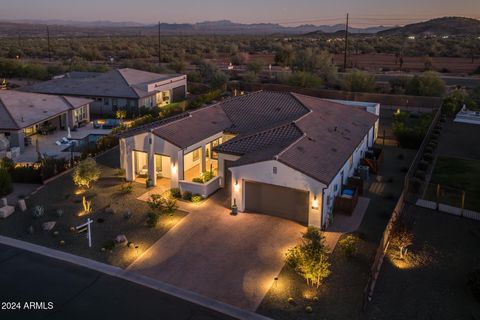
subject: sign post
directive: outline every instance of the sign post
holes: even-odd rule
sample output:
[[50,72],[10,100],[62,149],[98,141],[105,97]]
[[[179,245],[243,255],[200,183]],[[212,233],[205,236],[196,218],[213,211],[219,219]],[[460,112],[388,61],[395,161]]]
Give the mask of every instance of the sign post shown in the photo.
[[87,235],[88,243],[90,248],[92,247],[92,243],[91,228],[91,223],[93,223],[93,220],[89,219],[91,218],[88,218],[86,223],[83,224],[76,227],[77,232],[81,233],[87,231]]

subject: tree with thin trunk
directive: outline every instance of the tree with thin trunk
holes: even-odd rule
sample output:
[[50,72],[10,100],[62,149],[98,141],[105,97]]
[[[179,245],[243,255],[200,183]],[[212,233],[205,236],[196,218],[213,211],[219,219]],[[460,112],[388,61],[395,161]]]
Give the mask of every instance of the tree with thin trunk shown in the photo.
[[394,246],[398,250],[400,259],[404,259],[407,255],[408,247],[412,245],[414,237],[410,229],[407,225],[403,223],[396,224],[393,229],[390,242],[392,246]]

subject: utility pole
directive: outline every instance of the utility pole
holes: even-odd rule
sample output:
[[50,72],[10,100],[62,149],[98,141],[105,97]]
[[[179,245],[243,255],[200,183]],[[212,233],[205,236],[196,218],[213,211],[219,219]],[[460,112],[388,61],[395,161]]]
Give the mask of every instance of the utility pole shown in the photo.
[[50,41],[50,37],[49,26],[48,25],[46,26],[47,30],[47,38],[48,54],[48,58],[50,62],[51,60],[51,52]]
[[349,14],[347,13],[346,21],[345,36],[345,43],[344,60],[344,71],[346,71],[347,67],[347,59],[348,45],[348,41],[349,23]]
[[158,63],[160,67],[161,65],[161,23],[159,20],[158,25]]

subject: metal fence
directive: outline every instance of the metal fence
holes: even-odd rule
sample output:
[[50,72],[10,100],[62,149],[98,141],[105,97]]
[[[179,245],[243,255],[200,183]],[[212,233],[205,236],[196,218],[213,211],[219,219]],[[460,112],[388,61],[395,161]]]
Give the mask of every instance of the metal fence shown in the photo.
[[385,229],[375,255],[375,257],[370,270],[370,276],[364,291],[364,296],[363,309],[365,311],[373,295],[376,283],[386,253],[388,249],[390,237],[395,224],[404,213],[407,203],[415,203],[418,198],[418,194],[412,193],[409,184],[410,179],[413,177],[415,172],[433,132],[440,120],[441,114],[441,107],[436,110],[435,115],[422,143],[413,160],[405,176],[402,191],[391,216]]

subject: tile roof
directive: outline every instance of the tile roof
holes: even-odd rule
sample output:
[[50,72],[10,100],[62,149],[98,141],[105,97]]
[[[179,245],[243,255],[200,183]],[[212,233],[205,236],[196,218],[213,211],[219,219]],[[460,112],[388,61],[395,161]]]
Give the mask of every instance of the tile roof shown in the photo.
[[175,78],[181,75],[173,74],[159,74],[126,68],[113,70],[105,73],[96,73],[76,72],[68,74],[64,77],[51,80],[20,88],[19,90],[23,91],[52,94],[88,96],[109,97],[116,97],[136,99],[147,96],[152,95],[152,92],[148,92],[146,84]]
[[226,114],[231,120],[233,124],[227,131],[238,133],[250,132],[256,130],[271,126],[279,125],[291,122],[310,111],[298,101],[292,98],[291,93],[271,92],[256,92],[249,94],[229,99],[222,102],[222,106]]
[[164,139],[181,148],[185,148],[211,136],[224,131],[224,130],[232,125],[231,122],[224,112],[219,104],[216,104],[190,112],[187,116],[175,121],[158,127],[152,130],[154,134]]
[[0,129],[21,129],[46,120],[57,115],[70,110],[78,108],[93,101],[89,99],[50,95],[15,91],[11,90],[0,90]]
[[257,92],[247,95],[228,99],[211,106],[188,113],[176,121],[153,128],[155,134],[182,148],[187,147],[217,133],[224,131],[237,133],[236,137],[218,146],[216,151],[242,156],[231,166],[237,166],[275,159],[325,184],[329,184],[367,134],[377,120],[377,116],[365,110],[326,100],[292,93]]

